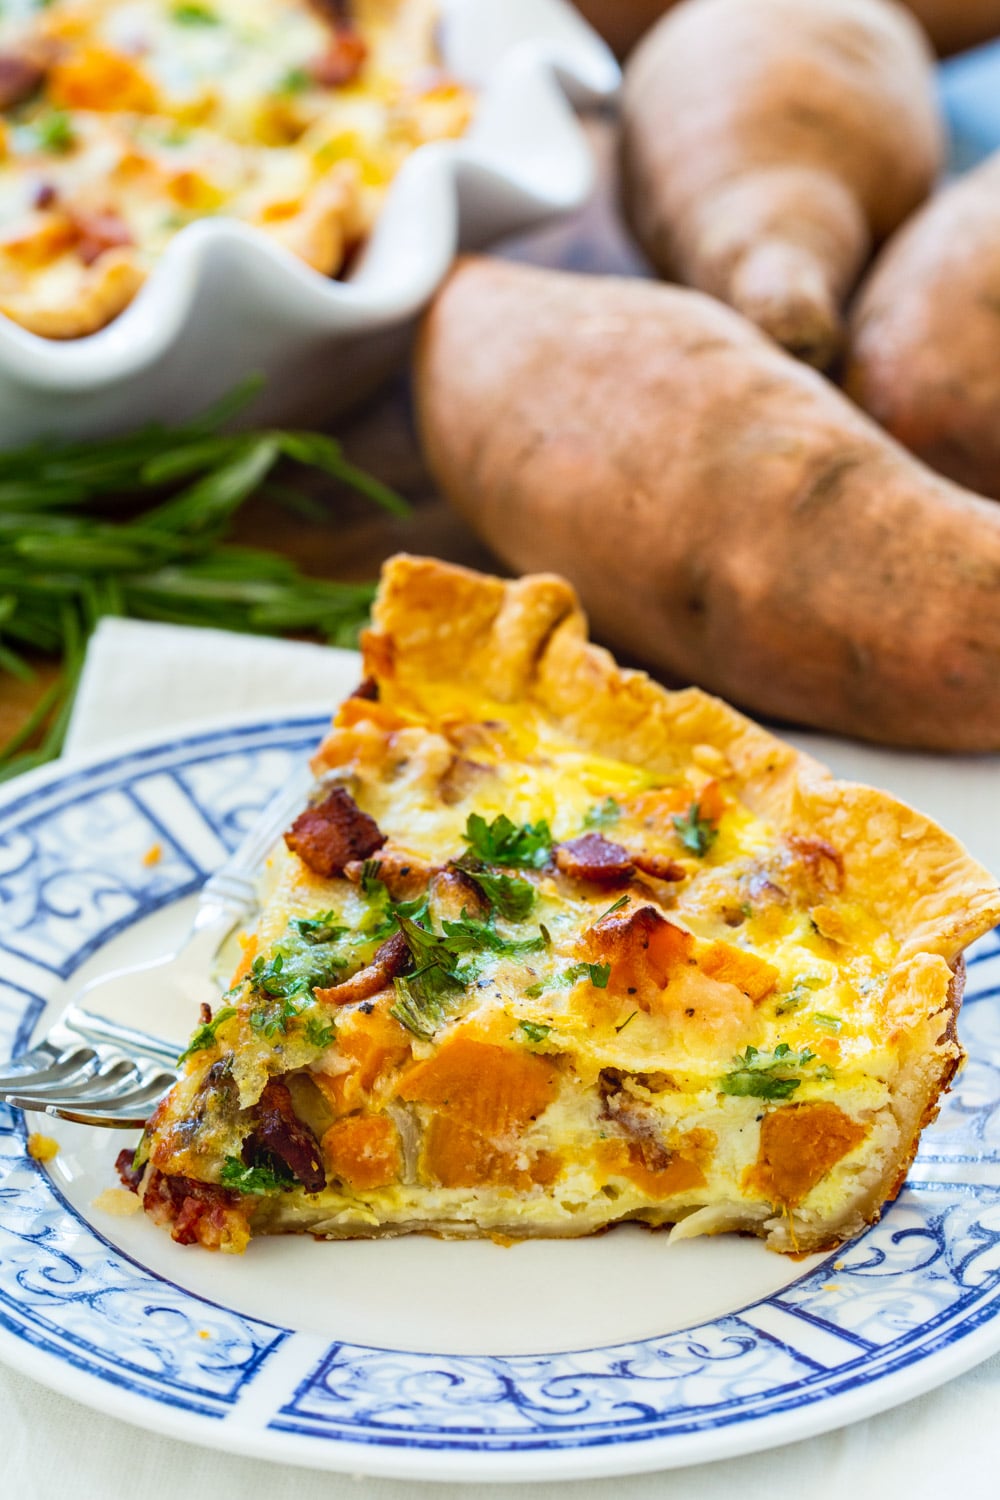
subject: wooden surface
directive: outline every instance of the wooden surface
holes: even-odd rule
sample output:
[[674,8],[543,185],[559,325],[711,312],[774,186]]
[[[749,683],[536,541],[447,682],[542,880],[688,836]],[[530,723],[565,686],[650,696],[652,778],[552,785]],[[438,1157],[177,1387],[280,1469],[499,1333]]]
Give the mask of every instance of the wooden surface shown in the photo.
[[[286,552],[305,572],[334,579],[355,580],[375,578],[383,560],[397,550],[418,551],[471,566],[498,569],[498,563],[438,496],[424,466],[414,430],[407,377],[404,371],[366,406],[334,429],[351,460],[393,486],[414,505],[411,517],[395,518],[331,486],[329,523],[306,520],[268,501],[252,500],[237,518],[233,540]],[[599,187],[587,209],[567,220],[495,247],[495,254],[589,273],[648,274],[637,250],[631,245],[617,215],[614,177],[615,129],[612,119],[595,115],[587,126],[599,166]],[[0,744],[17,729],[54,675],[55,667],[40,661],[36,682],[26,685],[5,675],[0,676]]]

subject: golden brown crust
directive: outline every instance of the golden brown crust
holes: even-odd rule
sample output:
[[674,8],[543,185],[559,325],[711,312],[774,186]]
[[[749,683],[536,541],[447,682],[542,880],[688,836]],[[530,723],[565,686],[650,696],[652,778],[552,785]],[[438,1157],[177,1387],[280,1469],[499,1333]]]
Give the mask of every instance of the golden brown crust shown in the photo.
[[381,638],[366,643],[366,665],[391,659],[399,682],[446,681],[487,691],[502,703],[529,697],[586,747],[663,774],[687,764],[694,746],[708,745],[726,755],[742,800],[781,832],[817,836],[844,852],[844,897],[867,902],[903,948],[903,956],[931,952],[953,964],[969,944],[1000,920],[1000,894],[991,875],[968,855],[960,843],[926,817],[882,791],[835,780],[828,771],[717,698],[693,688],[670,692],[644,673],[619,667],[610,653],[588,641],[585,618],[572,588],[560,578],[540,574],[509,582],[429,559],[400,555],[387,562],[373,620]]

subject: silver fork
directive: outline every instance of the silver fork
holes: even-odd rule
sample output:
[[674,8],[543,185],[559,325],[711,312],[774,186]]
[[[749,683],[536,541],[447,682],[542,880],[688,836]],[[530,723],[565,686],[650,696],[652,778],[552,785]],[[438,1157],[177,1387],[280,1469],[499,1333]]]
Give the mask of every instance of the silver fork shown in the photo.
[[305,764],[270,801],[232,855],[204,884],[190,933],[180,948],[164,957],[107,972],[82,988],[39,1044],[6,1065],[0,1076],[0,1101],[22,1110],[43,1112],[85,1124],[126,1129],[141,1128],[156,1102],[176,1080],[176,1058],[183,1044],[119,1022],[99,1013],[96,1003],[132,1003],[141,987],[143,1010],[152,1016],[175,1008],[178,1000],[217,999],[217,989],[209,979],[211,964],[228,933],[257,905],[257,875],[264,858],[294,813],[302,808],[314,781]]

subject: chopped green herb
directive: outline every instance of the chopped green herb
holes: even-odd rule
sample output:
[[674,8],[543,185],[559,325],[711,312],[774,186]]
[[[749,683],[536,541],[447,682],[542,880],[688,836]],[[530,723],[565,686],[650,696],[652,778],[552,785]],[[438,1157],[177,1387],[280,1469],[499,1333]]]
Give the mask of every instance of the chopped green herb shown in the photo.
[[495,908],[503,918],[517,922],[525,920],[535,905],[536,893],[534,886],[526,879],[490,870],[473,857],[465,856],[457,864],[475,883],[491,906]]
[[823,987],[826,982],[822,977],[814,976],[805,976],[797,978],[788,992],[778,997],[779,1002],[775,1009],[775,1014],[779,1016],[792,1012],[800,1006],[808,997],[810,992]]
[[469,816],[463,837],[475,855],[485,863],[530,868],[542,868],[549,861],[553,840],[548,823],[544,819],[535,824],[516,825],[503,813],[488,824],[482,816],[474,813]]
[[284,1165],[276,1161],[271,1165],[248,1166],[236,1157],[227,1155],[219,1177],[223,1186],[246,1194],[261,1195],[271,1195],[287,1191],[295,1186],[295,1179]]
[[621,806],[613,797],[608,796],[601,802],[591,807],[585,815],[583,821],[584,829],[596,830],[614,825],[621,819]]
[[284,955],[279,952],[269,959],[258,957],[252,963],[249,980],[252,990],[269,996],[282,998],[303,992],[307,987],[302,977],[284,973]]
[[519,1028],[532,1044],[540,1044],[551,1034],[552,1026],[523,1020],[519,1024]]
[[819,1028],[824,1031],[834,1034],[840,1033],[843,1028],[843,1023],[840,1019],[825,1013],[817,1013],[812,1016],[813,1023]]
[[215,1044],[217,1028],[237,1014],[236,1009],[232,1007],[222,1007],[209,1022],[202,1024],[194,1031],[186,1049],[180,1055],[177,1061],[179,1065],[196,1052],[210,1047]]
[[289,1022],[295,1019],[299,1014],[299,1008],[291,996],[269,996],[262,1004],[251,1011],[248,1018],[251,1030],[270,1039],[280,1033],[287,1034]]
[[307,1016],[304,1028],[307,1041],[312,1045],[320,1049],[325,1049],[331,1045],[336,1035],[336,1026],[332,1021],[326,1022],[315,1016]]
[[138,1172],[148,1160],[150,1152],[150,1143],[148,1130],[144,1129],[134,1151],[131,1165],[134,1172]]
[[55,154],[66,154],[76,143],[76,136],[70,115],[63,110],[52,109],[32,122],[30,129],[39,148]]
[[462,917],[456,921],[443,920],[442,932],[455,956],[463,952],[489,951],[502,956],[519,956],[539,951],[546,945],[542,935],[529,939],[509,939],[496,931],[496,915],[493,911],[485,921],[469,917],[463,908]]
[[698,802],[694,800],[685,815],[674,815],[672,821],[684,847],[698,857],[702,857],[709,851],[717,836],[718,830],[711,820],[702,818]]
[[398,977],[393,981],[397,1000],[389,1013],[415,1035],[426,1040],[432,1039],[448,1012],[451,1003],[464,991],[464,987],[443,971],[433,966],[427,970],[418,972],[406,977]]
[[178,24],[192,26],[205,25],[214,26],[219,24],[219,18],[217,14],[211,7],[196,0],[181,0],[173,6],[171,14],[174,21]]
[[607,917],[629,904],[629,896],[626,894],[620,897],[599,916],[598,922],[602,921]]
[[722,1078],[719,1085],[722,1092],[729,1095],[757,1097],[766,1100],[784,1100],[790,1098],[801,1085],[802,1079],[794,1076],[794,1070],[801,1070],[815,1059],[815,1054],[806,1049],[800,1053],[792,1052],[787,1043],[779,1043],[771,1055],[748,1045],[744,1054],[735,1058],[733,1070]]
[[299,67],[293,67],[287,71],[277,85],[277,92],[282,95],[294,95],[305,91],[314,85],[315,81],[306,69]]
[[323,944],[337,941],[348,933],[348,928],[334,923],[335,912],[327,911],[316,914],[313,918],[292,918],[289,925],[310,945]]
[[[9,651],[61,657],[62,673],[19,729],[0,748],[0,780],[57,756],[63,741],[89,635],[104,616],[123,616],[264,634],[312,634],[334,644],[352,645],[369,612],[374,586],[306,577],[287,556],[226,541],[236,513],[251,496],[261,494],[278,462],[313,468],[398,514],[408,510],[398,496],[347,462],[336,442],[325,434],[280,430],[225,432],[221,430],[261,389],[260,379],[251,379],[199,417],[175,428],[153,424],[118,437],[62,442],[46,440],[0,453],[0,598],[11,600],[11,613],[0,622],[3,646]],[[268,493],[287,505],[300,495],[287,486]],[[11,662],[0,660],[0,689]],[[123,520],[119,507],[126,498],[130,509]]]
[[595,964],[582,962],[572,965],[555,975],[536,983],[525,990],[525,995],[530,998],[537,998],[543,993],[552,989],[571,988],[580,981],[586,979],[596,988],[603,989],[607,987],[610,978],[611,964]]

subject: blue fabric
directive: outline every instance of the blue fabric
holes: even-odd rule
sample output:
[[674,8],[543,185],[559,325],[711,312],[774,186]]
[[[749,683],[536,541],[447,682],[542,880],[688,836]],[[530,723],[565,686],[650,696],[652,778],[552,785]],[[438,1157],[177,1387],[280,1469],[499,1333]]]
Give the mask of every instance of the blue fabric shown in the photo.
[[940,67],[940,85],[943,105],[951,137],[950,170],[955,173],[968,170],[1000,147],[1000,40],[949,60]]

